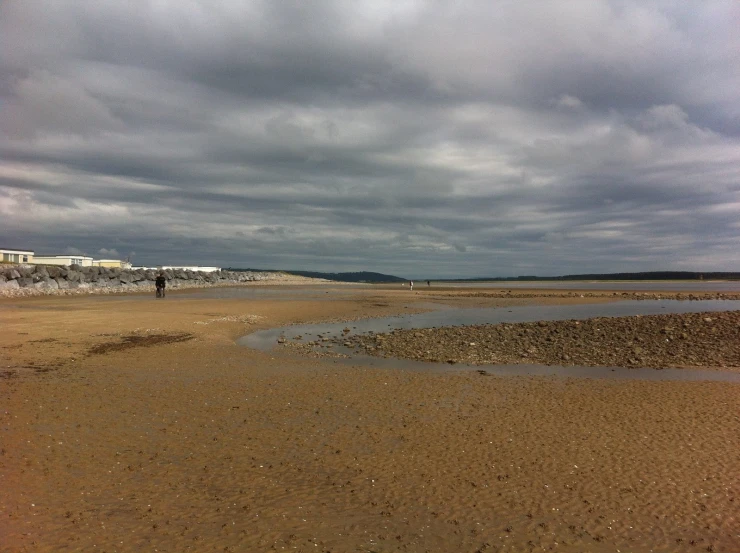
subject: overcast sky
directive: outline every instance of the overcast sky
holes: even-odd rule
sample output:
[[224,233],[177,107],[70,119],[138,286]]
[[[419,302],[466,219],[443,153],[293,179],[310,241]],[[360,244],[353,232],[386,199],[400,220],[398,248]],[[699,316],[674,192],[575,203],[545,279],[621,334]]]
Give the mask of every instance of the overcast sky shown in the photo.
[[733,1],[401,1],[240,1],[0,0],[0,247],[32,248],[39,254],[83,252],[98,257],[132,256],[134,265],[183,264],[334,271],[371,270],[413,278],[539,275],[652,270],[740,270],[740,3]]

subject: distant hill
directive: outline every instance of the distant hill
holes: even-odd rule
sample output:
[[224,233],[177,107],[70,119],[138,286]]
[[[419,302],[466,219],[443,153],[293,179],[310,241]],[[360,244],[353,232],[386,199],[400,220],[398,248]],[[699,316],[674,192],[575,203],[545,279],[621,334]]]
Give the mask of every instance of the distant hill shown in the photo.
[[407,282],[407,279],[375,272],[352,272],[332,273],[311,271],[289,270],[242,268],[230,268],[226,269],[230,271],[253,272],[278,272],[307,277],[312,278],[317,278],[340,282],[371,283],[384,283]]
[[300,271],[290,270],[285,273],[312,278],[319,278],[341,282],[368,283],[382,283],[405,282],[407,280],[396,276],[367,271],[357,272],[330,273],[307,271]]
[[508,277],[497,277],[466,279],[450,279],[450,281],[460,282],[467,281],[561,281],[579,280],[632,281],[651,280],[740,280],[740,272],[695,272],[673,271],[656,271],[654,272],[620,273],[596,274],[585,274],[567,275],[551,277],[528,276]]

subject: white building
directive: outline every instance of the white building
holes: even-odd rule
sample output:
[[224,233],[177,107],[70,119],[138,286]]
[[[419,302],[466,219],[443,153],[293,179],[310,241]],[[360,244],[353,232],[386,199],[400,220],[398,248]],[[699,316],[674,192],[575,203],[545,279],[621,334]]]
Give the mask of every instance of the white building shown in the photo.
[[33,256],[33,264],[68,266],[74,264],[87,267],[93,265],[93,258],[88,256],[78,255],[55,255],[51,256]]
[[34,263],[34,250],[27,250],[4,248],[0,248],[0,260],[4,262],[13,263]]
[[220,271],[221,269],[220,267],[198,266],[160,266],[156,267],[136,267],[133,269],[156,270],[182,270],[196,272],[200,271],[206,273]]
[[109,259],[102,259],[98,260],[92,260],[92,266],[105,267],[112,268],[131,269],[132,266],[131,263],[125,260]]

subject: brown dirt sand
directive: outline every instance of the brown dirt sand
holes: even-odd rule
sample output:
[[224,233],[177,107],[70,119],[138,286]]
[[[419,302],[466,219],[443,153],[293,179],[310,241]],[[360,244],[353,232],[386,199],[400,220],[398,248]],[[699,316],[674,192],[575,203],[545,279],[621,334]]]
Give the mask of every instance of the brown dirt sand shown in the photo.
[[[424,372],[337,365],[330,359],[308,359],[287,351],[259,352],[236,346],[233,339],[250,331],[295,322],[352,319],[404,311],[429,297],[369,287],[335,297],[331,287],[327,299],[259,300],[203,300],[181,295],[160,302],[131,298],[40,298],[0,302],[0,321],[0,551],[139,551],[502,552],[507,551],[622,552],[740,552],[739,488],[740,385],[712,382],[660,382],[531,377],[483,377],[472,371]],[[110,348],[104,344],[137,344],[148,347]],[[496,300],[538,302],[539,298]]]

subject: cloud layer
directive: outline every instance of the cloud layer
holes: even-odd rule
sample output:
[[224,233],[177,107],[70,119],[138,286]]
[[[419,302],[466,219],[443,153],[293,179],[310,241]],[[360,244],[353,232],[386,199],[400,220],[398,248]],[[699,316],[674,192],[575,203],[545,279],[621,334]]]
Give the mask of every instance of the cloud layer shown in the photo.
[[0,236],[4,247],[31,247],[41,254],[68,251],[132,253],[136,264],[191,264],[337,271],[372,270],[419,278],[655,270],[740,270],[740,78],[740,9],[736,2],[478,2],[392,1],[238,2],[172,1],[24,2],[13,0],[0,4]]

